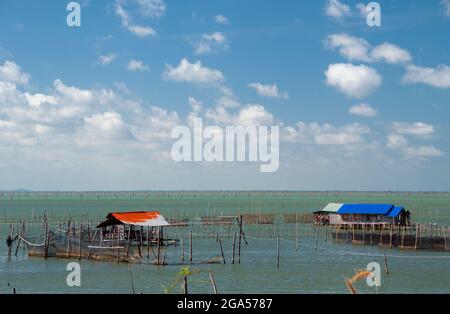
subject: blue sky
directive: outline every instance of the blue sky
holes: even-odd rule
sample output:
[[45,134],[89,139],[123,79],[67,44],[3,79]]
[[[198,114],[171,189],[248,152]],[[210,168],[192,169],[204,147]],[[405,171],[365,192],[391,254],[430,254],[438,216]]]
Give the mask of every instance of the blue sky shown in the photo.
[[[67,27],[67,1],[47,1],[3,0],[0,5],[0,171],[0,189],[24,188],[38,190],[216,189],[359,190],[448,190],[450,185],[450,106],[450,40],[448,34],[450,23],[450,1],[381,1],[382,27],[369,27],[361,10],[363,1],[337,0],[304,1],[208,0],[177,1],[171,0],[126,0],[96,1],[80,0],[82,27]],[[170,157],[170,130],[177,125],[189,124],[194,115],[212,124],[281,125],[280,168],[276,173],[259,173],[259,165],[248,163],[174,163]]]

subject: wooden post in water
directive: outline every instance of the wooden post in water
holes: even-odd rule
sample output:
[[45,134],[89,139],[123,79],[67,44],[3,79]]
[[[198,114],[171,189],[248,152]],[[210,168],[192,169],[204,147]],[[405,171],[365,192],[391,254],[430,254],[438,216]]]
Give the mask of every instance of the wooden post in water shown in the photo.
[[46,218],[44,224],[45,231],[44,248],[44,258],[47,258],[48,256],[48,226],[48,222]]
[[296,212],[296,218],[295,216],[296,222],[295,232],[296,234],[296,250],[297,252],[299,248],[298,237],[298,212]]
[[120,226],[118,225],[116,226],[114,226],[117,232],[117,262],[119,265],[120,261]]
[[192,234],[192,230],[189,230],[189,236],[190,246],[189,250],[190,248],[189,257],[189,262],[192,263],[193,259],[193,245],[192,241],[193,243]]
[[444,242],[444,250],[447,251],[448,247],[447,240],[447,236],[446,231],[444,227],[445,226],[442,226],[442,230]]
[[24,228],[24,224],[25,224],[24,220],[22,220],[21,227],[20,231],[18,235],[18,241],[15,252],[15,256],[19,255],[18,254],[18,252],[21,242],[21,240],[23,236]]
[[82,256],[82,225],[80,222],[79,224],[78,236],[79,240],[79,260],[81,260]]
[[328,240],[328,226],[329,225],[325,224],[325,242],[329,241]]
[[67,243],[66,257],[69,257],[70,249],[70,245],[71,243],[70,238],[71,238],[70,234],[70,230],[72,219],[70,218],[67,225],[66,237]]
[[415,243],[414,247],[416,251],[418,247],[418,237],[419,229],[419,225],[416,225],[415,239]]
[[234,232],[233,242],[232,247],[232,264],[236,263],[235,262],[235,255],[236,239],[236,232]]
[[150,228],[148,225],[147,230],[147,259],[149,259],[150,255],[150,247],[151,241],[150,232]]
[[91,253],[92,249],[93,244],[94,245],[96,238],[98,234],[98,230],[96,230],[93,238],[91,242],[91,244],[89,248],[87,259],[89,260],[90,258]]
[[393,226],[391,223],[390,230],[390,239],[389,248],[392,248],[393,232]]
[[280,250],[279,239],[279,235],[277,235],[277,263],[276,267],[279,268],[280,266]]
[[383,227],[384,227],[382,223],[380,226],[380,238],[379,245],[381,245],[384,243],[382,242],[383,236]]
[[157,265],[160,265],[160,258],[161,242],[161,227],[159,227],[158,234],[157,252]]
[[226,262],[223,249],[222,242],[220,238],[218,240],[220,247],[222,257],[224,265],[225,263],[226,265]]
[[184,246],[184,242],[181,238],[181,260],[183,264],[185,261],[185,255]]
[[407,227],[403,226],[400,228],[402,228],[401,243],[401,247],[405,246],[404,245],[405,228]]
[[316,233],[315,246],[315,250],[317,253],[318,247],[318,242],[320,226],[318,224],[316,227]]
[[209,272],[209,274],[212,285],[214,293],[214,294],[218,294],[217,287],[215,282],[214,277],[212,273],[213,272]]
[[129,254],[131,238],[132,225],[129,225],[128,231],[128,235],[126,251],[126,257],[128,261],[129,255]]
[[388,264],[387,260],[387,257],[384,253],[384,260],[385,268],[385,272],[388,276],[389,272]]
[[183,285],[184,289],[184,294],[187,295],[188,293],[188,283],[187,276],[184,276],[184,281]]

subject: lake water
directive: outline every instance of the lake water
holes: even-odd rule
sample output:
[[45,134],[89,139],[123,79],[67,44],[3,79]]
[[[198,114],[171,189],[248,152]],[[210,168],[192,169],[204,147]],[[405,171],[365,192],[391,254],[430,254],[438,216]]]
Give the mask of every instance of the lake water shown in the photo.
[[[290,192],[153,192],[17,193],[2,192],[0,196],[0,293],[10,293],[12,285],[20,293],[132,293],[132,281],[135,292],[145,293],[165,293],[169,287],[170,293],[181,293],[181,283],[176,283],[177,274],[181,268],[181,246],[171,247],[167,250],[166,262],[170,265],[162,267],[147,264],[131,265],[103,262],[80,261],[82,287],[72,288],[66,285],[66,265],[71,260],[28,258],[25,251],[20,249],[17,257],[8,258],[5,240],[9,230],[9,222],[24,219],[37,222],[28,228],[28,235],[39,232],[41,225],[37,218],[45,213],[53,222],[70,217],[98,222],[110,211],[159,210],[166,217],[184,217],[194,221],[199,217],[207,215],[235,215],[239,213],[274,213],[276,218],[273,225],[244,225],[247,236],[248,245],[242,244],[241,265],[231,265],[232,243],[232,234],[236,229],[194,225],[188,228],[169,229],[170,236],[181,238],[187,245],[189,229],[194,233],[193,253],[195,261],[202,261],[220,256],[220,248],[216,238],[218,232],[221,236],[227,264],[194,264],[189,267],[198,273],[189,278],[189,289],[191,293],[212,293],[209,275],[210,270],[214,275],[220,293],[348,293],[344,281],[354,274],[355,269],[364,269],[369,262],[377,262],[384,268],[384,254],[387,258],[390,275],[382,274],[382,284],[380,288],[368,287],[364,280],[355,285],[359,293],[450,293],[450,254],[443,252],[419,251],[403,251],[396,249],[382,249],[376,246],[354,246],[347,244],[335,244],[321,232],[317,244],[313,227],[307,224],[300,224],[297,230],[295,224],[283,224],[282,217],[283,213],[308,212],[319,209],[330,202],[369,203],[392,203],[405,206],[412,214],[416,222],[450,225],[450,193]],[[277,244],[276,235],[280,235],[280,268],[276,269]]]

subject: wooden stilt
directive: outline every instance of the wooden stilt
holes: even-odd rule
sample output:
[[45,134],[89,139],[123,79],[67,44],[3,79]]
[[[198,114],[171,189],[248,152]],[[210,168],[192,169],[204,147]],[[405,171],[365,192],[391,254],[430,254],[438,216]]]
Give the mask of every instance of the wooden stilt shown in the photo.
[[235,262],[235,255],[236,239],[236,232],[234,232],[233,240],[232,249],[232,264],[236,263]]
[[96,230],[93,238],[91,242],[91,246],[89,247],[87,259],[89,260],[91,255],[92,247],[94,244],[98,234],[98,230]]
[[128,235],[126,251],[126,258],[128,261],[129,255],[131,240],[132,225],[129,225],[128,231]]
[[79,224],[78,236],[79,242],[79,260],[81,260],[82,256],[82,225],[80,222]]
[[418,237],[419,229],[419,225],[416,225],[415,237],[415,241],[414,248],[416,251],[418,247]]
[[160,258],[161,242],[161,228],[160,226],[158,232],[157,253],[157,265],[160,265]]

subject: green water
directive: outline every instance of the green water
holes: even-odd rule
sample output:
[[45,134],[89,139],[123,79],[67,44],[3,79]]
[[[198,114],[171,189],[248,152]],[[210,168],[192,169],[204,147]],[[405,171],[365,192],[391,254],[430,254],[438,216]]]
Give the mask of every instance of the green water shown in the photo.
[[[245,225],[245,231],[249,236],[247,245],[243,244],[241,265],[231,265],[232,243],[231,235],[236,229],[191,226],[194,236],[194,261],[206,260],[221,255],[219,245],[214,236],[206,239],[206,235],[221,233],[227,263],[223,265],[191,265],[199,273],[191,278],[189,284],[191,293],[212,293],[208,271],[213,271],[220,293],[347,293],[343,279],[353,276],[355,268],[361,269],[371,262],[378,262],[384,268],[384,254],[388,256],[389,275],[382,274],[382,286],[377,289],[377,293],[450,293],[450,254],[442,252],[412,252],[366,246],[360,247],[343,244],[333,244],[322,232],[319,236],[316,249],[314,231],[310,225],[301,225],[296,231],[295,224],[283,224],[282,213],[307,212],[319,209],[329,202],[376,203],[393,203],[404,206],[412,212],[414,221],[425,223],[431,222],[450,226],[450,193],[288,192],[154,192],[16,193],[2,192],[0,196],[0,293],[10,293],[9,283],[21,293],[132,293],[131,278],[136,292],[149,293],[162,293],[173,283],[180,268],[181,247],[169,247],[166,258],[170,266],[158,267],[151,265],[119,265],[115,263],[82,261],[82,286],[78,288],[69,288],[66,283],[68,260],[28,258],[21,248],[17,257],[8,258],[4,240],[9,231],[9,222],[24,219],[37,222],[29,226],[28,234],[38,233],[41,227],[39,219],[44,213],[52,220],[57,221],[61,218],[75,217],[97,221],[111,211],[148,210],[159,210],[167,217],[186,217],[192,221],[203,215],[249,213],[275,213],[275,224],[267,226]],[[188,227],[169,230],[171,236],[177,237],[188,243]],[[355,286],[360,293],[376,293],[375,288],[369,288],[363,280]],[[280,269],[276,268],[277,243],[275,236],[280,235]],[[171,293],[181,293],[180,284],[176,284]]]

